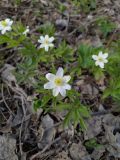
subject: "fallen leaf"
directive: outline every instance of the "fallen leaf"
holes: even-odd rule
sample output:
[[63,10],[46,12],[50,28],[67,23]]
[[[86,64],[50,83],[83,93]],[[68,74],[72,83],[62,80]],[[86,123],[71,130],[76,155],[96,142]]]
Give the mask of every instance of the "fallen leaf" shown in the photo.
[[68,155],[67,151],[63,151],[59,153],[51,160],[71,160],[68,156]]
[[80,141],[77,145],[77,143],[73,143],[70,148],[70,152],[69,150],[71,158],[74,160],[91,160],[91,159],[85,148]]
[[4,136],[0,136],[0,159],[3,160],[18,160],[18,158],[16,154],[15,155],[16,145],[16,140],[15,139],[10,137],[9,135],[6,136],[2,135]]
[[94,116],[96,117],[91,117],[91,118],[87,120],[87,129],[84,133],[84,139],[87,140],[93,138],[99,134],[102,130],[102,116]]
[[47,114],[47,115],[43,117],[41,124],[41,128],[42,132],[43,132],[41,138],[40,136],[41,141],[39,142],[38,143],[38,147],[41,149],[45,147],[47,145],[51,143],[55,135],[55,133],[54,122],[52,118]]
[[105,136],[107,143],[106,149],[107,149],[110,154],[110,156],[114,156],[116,158],[120,158],[120,132],[119,134],[120,128],[120,118],[118,117],[113,116],[112,114],[109,114],[105,116],[103,120],[105,132]]

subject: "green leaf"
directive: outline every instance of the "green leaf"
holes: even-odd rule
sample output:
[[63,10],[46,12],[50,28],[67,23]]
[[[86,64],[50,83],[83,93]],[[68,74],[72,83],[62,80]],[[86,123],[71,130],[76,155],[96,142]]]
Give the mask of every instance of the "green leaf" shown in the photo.
[[60,111],[65,110],[70,110],[72,108],[71,104],[67,103],[69,104],[63,103],[58,104],[56,106],[57,108],[56,109]]
[[93,63],[92,58],[93,51],[92,47],[89,46],[84,44],[81,44],[78,49],[78,62],[81,67],[87,69],[85,68],[90,68],[91,67]]
[[41,25],[39,29],[38,30],[41,34],[46,35],[46,34],[50,36],[53,36],[55,32],[55,28],[53,24],[49,22],[44,23],[46,24]]
[[64,127],[68,126],[69,125],[71,120],[73,116],[73,114],[70,110],[70,113],[69,111],[65,117],[64,121],[63,122]]
[[41,102],[42,104],[41,100],[34,100],[34,102],[33,106],[35,111],[37,112],[37,111],[41,106]]
[[90,116],[90,114],[86,106],[80,105],[80,107],[78,109],[80,115],[82,115],[82,117],[87,118],[91,117]]
[[104,146],[102,144],[98,144],[95,138],[93,138],[89,140],[86,142],[85,141],[85,146],[89,149],[95,149],[93,148],[98,149]]
[[83,118],[81,117],[80,116],[79,120],[81,127],[81,129],[85,130],[84,129],[86,130],[87,128],[86,124]]
[[53,51],[55,56],[57,59],[62,58],[62,60],[68,63],[69,61],[73,61],[74,60],[73,55],[73,49],[69,46],[67,45],[65,41],[64,41]]
[[104,36],[105,37],[116,28],[116,24],[112,22],[110,22],[110,20],[106,17],[101,17],[97,19],[96,22],[99,28],[100,29]]

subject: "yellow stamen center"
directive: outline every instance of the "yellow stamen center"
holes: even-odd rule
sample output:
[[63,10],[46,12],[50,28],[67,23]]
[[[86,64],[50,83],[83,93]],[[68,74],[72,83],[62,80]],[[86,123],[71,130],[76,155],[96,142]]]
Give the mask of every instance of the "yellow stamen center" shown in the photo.
[[61,78],[57,78],[55,79],[55,83],[57,86],[61,86],[63,84],[63,80]]
[[6,21],[2,21],[1,23],[5,28],[7,26],[7,22]]
[[103,62],[103,58],[99,57],[98,60],[101,62]]
[[45,39],[44,43],[47,44],[49,43],[48,39]]

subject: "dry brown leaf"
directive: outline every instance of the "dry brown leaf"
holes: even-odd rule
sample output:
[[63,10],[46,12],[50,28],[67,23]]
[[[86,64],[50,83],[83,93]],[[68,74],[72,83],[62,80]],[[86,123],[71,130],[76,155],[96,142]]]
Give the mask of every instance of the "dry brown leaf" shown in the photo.
[[54,122],[52,118],[47,114],[45,117],[43,117],[41,125],[41,129],[43,133],[42,132],[42,137],[40,136],[41,141],[39,142],[38,143],[38,147],[41,149],[45,147],[46,146],[51,143],[55,135],[55,131],[56,131],[54,127]]
[[103,120],[105,131],[105,136],[107,143],[108,143],[106,148],[109,152],[111,156],[113,156],[117,158],[120,158],[120,132],[119,134],[120,128],[120,119],[119,115],[118,117],[116,117],[111,114],[109,114],[105,116]]
[[69,150],[70,154],[70,157],[74,160],[91,160],[91,159],[85,148],[80,141],[77,145],[77,143],[73,143],[71,147],[70,148],[70,152]]
[[55,156],[52,160],[72,160],[68,157],[68,153],[64,151],[63,151],[59,153],[57,153],[59,154]]
[[5,135],[1,136],[0,137],[0,159],[3,160],[18,160],[18,158],[16,154],[15,155],[16,145],[16,140],[10,137],[8,136],[10,135],[4,136]]
[[102,123],[101,119],[102,121],[102,116],[97,116],[93,117],[87,120],[87,129],[84,133],[84,139],[87,140],[93,138],[99,134],[100,134],[101,131],[102,133]]

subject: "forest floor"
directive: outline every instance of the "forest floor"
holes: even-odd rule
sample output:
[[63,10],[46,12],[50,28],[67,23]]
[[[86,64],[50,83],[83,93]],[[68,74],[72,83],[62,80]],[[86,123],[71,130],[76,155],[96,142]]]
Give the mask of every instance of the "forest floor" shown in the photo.
[[[32,86],[29,82],[27,83],[17,84],[14,74],[10,71],[20,63],[22,59],[16,48],[6,48],[5,44],[0,45],[0,127],[0,160],[120,160],[120,105],[114,102],[111,96],[103,100],[102,97],[102,92],[106,87],[107,81],[104,77],[97,81],[94,78],[88,71],[84,70],[80,76],[76,76],[74,82],[73,86],[80,94],[80,100],[84,105],[88,105],[91,112],[91,117],[86,119],[87,130],[81,130],[79,124],[75,127],[70,123],[67,128],[62,127],[62,121],[65,116],[65,111],[46,112],[41,108],[36,111],[38,112],[33,111],[33,97],[39,97],[38,93],[35,92]],[[76,52],[76,47],[82,44],[98,47],[102,44],[107,48],[114,42],[120,38],[120,0],[94,0],[88,4],[83,0],[20,0],[0,0],[0,20],[10,18],[14,21],[21,21],[26,26],[30,26],[30,35],[34,35],[38,36],[41,34],[38,31],[39,26],[43,25],[49,22],[54,25],[55,31],[55,36],[57,40],[56,46],[64,40],[73,50],[75,58]],[[47,68],[43,62],[39,64],[38,72],[42,75],[48,74],[48,65]],[[63,64],[69,69],[76,66],[75,60],[69,64]],[[107,23],[106,16],[110,23],[111,24],[104,25],[101,32],[99,24]],[[61,60],[56,62],[55,67],[61,66],[62,62]],[[114,23],[117,27],[112,29],[109,26]],[[107,31],[107,36],[105,35]]]

